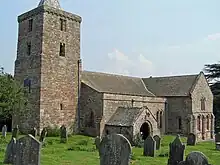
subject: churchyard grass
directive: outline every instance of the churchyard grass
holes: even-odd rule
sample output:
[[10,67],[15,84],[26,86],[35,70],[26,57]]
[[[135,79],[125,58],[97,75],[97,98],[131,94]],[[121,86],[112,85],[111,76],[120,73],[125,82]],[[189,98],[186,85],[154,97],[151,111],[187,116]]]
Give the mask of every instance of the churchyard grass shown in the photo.
[[[44,165],[99,165],[99,155],[94,144],[94,138],[78,135],[70,136],[67,144],[60,143],[60,137],[47,137],[45,141],[46,143],[45,147],[42,148],[41,153],[41,164]],[[169,151],[169,143],[173,141],[175,137],[173,136],[163,136],[162,139],[161,149],[156,152],[156,157],[152,158],[153,157],[146,157],[142,156],[143,154],[143,148],[133,148],[132,150],[133,154],[132,159],[132,165],[147,165],[145,164],[154,165],[166,165],[168,158],[166,155]],[[213,142],[203,142],[198,144],[195,146],[186,146],[185,155],[192,151],[200,151],[204,153],[208,157],[211,164],[216,165],[220,162],[220,152],[215,150],[215,146]],[[0,139],[0,158],[1,162],[3,161],[5,152],[6,146],[10,139],[11,135],[7,135],[7,140]],[[186,138],[181,138],[182,142],[186,144]]]

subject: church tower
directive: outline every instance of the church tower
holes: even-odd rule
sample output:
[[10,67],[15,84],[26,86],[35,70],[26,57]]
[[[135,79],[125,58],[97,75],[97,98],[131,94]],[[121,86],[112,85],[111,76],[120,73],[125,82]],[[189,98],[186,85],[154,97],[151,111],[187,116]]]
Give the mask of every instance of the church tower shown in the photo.
[[35,126],[39,132],[43,127],[52,126],[56,126],[60,127],[63,124],[69,128],[77,129],[78,115],[78,104],[80,80],[81,63],[80,56],[80,31],[81,17],[71,13],[62,10],[58,0],[41,0],[38,7],[19,16],[18,17],[19,28],[18,32],[17,55],[15,63],[15,79],[25,87],[28,100],[25,113],[22,115],[15,115],[13,118],[13,125],[18,124],[22,132],[27,132]]

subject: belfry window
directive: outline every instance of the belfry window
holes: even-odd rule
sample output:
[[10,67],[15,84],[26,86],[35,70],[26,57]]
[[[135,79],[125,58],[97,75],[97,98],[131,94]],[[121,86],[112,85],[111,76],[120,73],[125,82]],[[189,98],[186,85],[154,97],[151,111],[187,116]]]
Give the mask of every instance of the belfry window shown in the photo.
[[62,31],[66,31],[66,23],[67,21],[63,19],[60,19],[60,30]]
[[31,42],[28,42],[27,45],[27,55],[30,56],[31,54]]
[[28,32],[31,32],[33,29],[33,19],[30,19],[28,22]]

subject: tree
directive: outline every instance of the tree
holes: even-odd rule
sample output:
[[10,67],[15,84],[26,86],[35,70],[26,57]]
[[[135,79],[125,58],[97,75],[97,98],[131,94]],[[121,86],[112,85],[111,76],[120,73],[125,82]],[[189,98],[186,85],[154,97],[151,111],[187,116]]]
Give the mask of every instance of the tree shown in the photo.
[[19,85],[14,79],[12,75],[5,73],[2,70],[2,73],[0,75],[0,116],[6,118],[4,119],[11,118],[15,113],[19,112],[19,113],[23,111],[26,108],[24,107],[27,100],[25,96],[25,94],[23,88],[19,86]]
[[209,82],[210,86],[211,89],[214,96],[213,105],[213,112],[215,116],[215,125],[216,127],[220,127],[220,63],[216,63],[214,64],[209,64],[205,65],[204,69],[205,73],[206,76]]

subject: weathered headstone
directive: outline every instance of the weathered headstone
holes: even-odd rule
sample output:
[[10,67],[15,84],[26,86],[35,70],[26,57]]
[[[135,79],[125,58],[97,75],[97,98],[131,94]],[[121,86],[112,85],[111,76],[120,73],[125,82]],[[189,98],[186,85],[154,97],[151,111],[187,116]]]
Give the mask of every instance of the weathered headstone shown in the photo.
[[14,164],[16,159],[16,139],[14,138],[13,137],[9,143],[8,143],[5,154],[4,163],[5,164]]
[[216,150],[220,151],[220,142],[216,142],[215,144],[216,148]]
[[144,142],[144,150],[143,155],[146,156],[155,157],[156,146],[156,142],[151,135],[147,137]]
[[218,132],[215,136],[215,142],[220,142],[220,133]]
[[12,134],[12,138],[16,138],[17,139],[19,134],[19,130],[18,125],[14,128],[13,127]]
[[60,127],[60,142],[62,143],[66,143],[68,139],[68,136],[66,127],[63,125]]
[[187,138],[187,145],[194,146],[196,145],[196,135],[192,133],[190,133]]
[[184,155],[185,145],[183,145],[180,139],[180,137],[178,134],[175,139],[172,143],[169,144],[169,150],[170,148],[169,154],[168,165],[178,165],[179,162],[183,161],[184,157]]
[[156,134],[153,138],[156,142],[156,150],[159,150],[161,145],[161,138],[157,135]]
[[46,128],[43,128],[42,132],[41,130],[41,134],[39,140],[40,142],[44,143],[45,137],[46,139],[47,132]]
[[100,145],[101,139],[98,135],[95,139],[96,150],[97,149],[98,150]]
[[2,128],[2,137],[6,138],[7,132],[7,126],[5,124]]
[[30,134],[26,136],[19,139],[16,144],[16,161],[15,165],[40,165],[40,153],[41,143],[37,140],[31,135]]
[[186,157],[186,160],[179,163],[178,165],[210,165],[208,162],[208,160],[206,156],[201,152],[199,152],[195,151],[197,152],[193,152],[189,153]]
[[34,137],[38,136],[37,135],[37,129],[35,127],[31,130],[30,134]]
[[129,141],[127,138],[120,134],[111,134],[104,137],[103,138],[100,144],[99,152],[100,158],[100,165],[128,165],[130,164],[131,152],[132,151],[130,142]]

